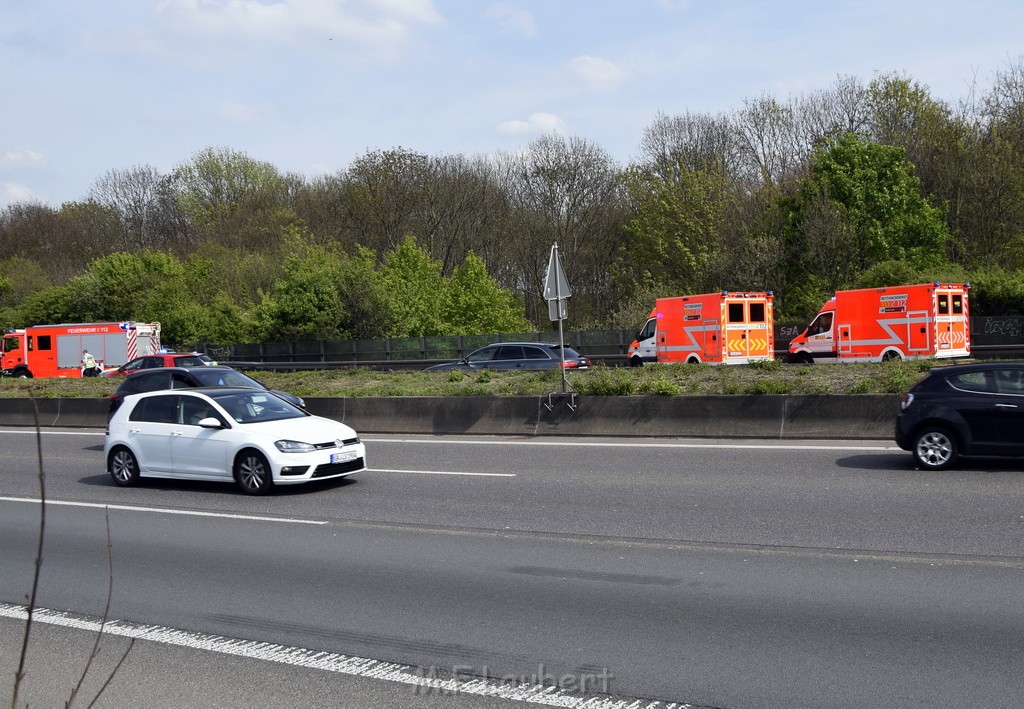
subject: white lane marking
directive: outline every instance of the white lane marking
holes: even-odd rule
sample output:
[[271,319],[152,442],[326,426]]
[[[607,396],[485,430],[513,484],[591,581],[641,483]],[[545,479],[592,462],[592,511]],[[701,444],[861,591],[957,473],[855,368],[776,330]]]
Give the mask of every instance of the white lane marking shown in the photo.
[[[105,436],[105,431],[101,430],[83,431],[45,430],[41,429],[40,433],[44,435],[61,435],[84,436],[88,435]],[[0,429],[0,433],[11,433],[36,434],[35,428],[26,428],[24,429]]]
[[818,450],[869,451],[901,451],[898,446],[841,445],[823,444],[818,445],[802,444],[774,444],[767,440],[763,443],[737,444],[689,443],[671,443],[644,441],[618,442],[596,441],[592,442],[564,441],[483,440],[445,439],[441,440],[423,439],[385,438],[380,439],[361,437],[364,442],[383,443],[467,445],[481,445],[575,447],[627,447],[656,448],[739,449]]
[[[37,608],[33,610],[32,622],[103,633],[108,635],[147,641],[252,659],[416,686],[427,697],[434,691],[440,696],[472,695],[520,701],[530,704],[578,709],[622,709],[626,707],[657,709],[679,706],[656,701],[628,702],[610,697],[573,695],[550,685],[524,683],[517,684],[497,679],[470,677],[443,679],[412,666],[310,649],[201,633],[160,626],[138,624],[120,620],[109,620],[105,623],[72,613]],[[0,616],[18,620],[28,620],[27,607],[0,602]]]
[[399,469],[386,469],[368,468],[367,472],[402,473],[432,475],[472,476],[489,477],[516,477],[516,474],[487,473],[469,472],[439,471]]
[[[264,522],[274,522],[316,525],[328,525],[327,521],[297,519],[293,518],[281,518],[222,513],[218,513],[123,505],[54,500],[46,499],[47,506],[63,506],[93,508],[103,508],[116,510],[157,513],[175,515],[219,518],[228,519],[252,520]],[[0,496],[0,501],[15,502],[40,503],[39,499]]]
[[[624,447],[696,449],[752,449],[797,450],[811,451],[822,450],[857,451],[902,451],[898,446],[811,444],[776,444],[772,442],[778,439],[767,439],[762,443],[700,443],[656,442],[648,440],[639,441],[635,439],[619,442],[597,441],[503,440],[429,439],[386,438],[378,439],[361,436],[363,442],[384,443],[402,443],[460,445],[487,445],[573,447]],[[44,435],[106,435],[102,432],[41,431]],[[35,433],[35,430],[0,430],[0,433]]]

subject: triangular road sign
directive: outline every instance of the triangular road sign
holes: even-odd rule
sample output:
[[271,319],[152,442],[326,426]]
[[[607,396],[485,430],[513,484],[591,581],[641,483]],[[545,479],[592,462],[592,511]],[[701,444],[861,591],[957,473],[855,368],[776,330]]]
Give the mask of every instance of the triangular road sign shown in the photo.
[[544,285],[543,298],[548,301],[563,299],[571,296],[571,291],[565,274],[560,262],[557,243],[554,243],[552,247]]

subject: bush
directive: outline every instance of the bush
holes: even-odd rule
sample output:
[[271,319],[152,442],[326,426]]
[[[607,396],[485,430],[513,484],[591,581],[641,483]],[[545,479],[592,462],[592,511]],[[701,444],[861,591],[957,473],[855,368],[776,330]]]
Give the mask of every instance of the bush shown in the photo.
[[865,378],[856,382],[848,388],[847,394],[863,394],[870,393],[874,386],[871,380],[867,378]]
[[677,383],[667,380],[660,379],[656,380],[642,382],[638,388],[638,393],[648,395],[678,396],[682,394],[682,389]]
[[778,359],[773,359],[771,360],[759,360],[751,362],[748,366],[759,372],[766,373],[777,372],[781,370],[784,365],[782,360]]
[[795,388],[793,382],[769,379],[754,382],[747,390],[748,394],[772,395],[791,394]]
[[626,396],[636,394],[636,383],[630,370],[624,370],[627,376],[621,376],[621,373],[605,369],[592,371],[589,376],[579,381],[576,387],[579,392],[584,395],[601,396]]
[[919,373],[902,368],[889,373],[882,379],[881,388],[884,393],[899,394],[904,393],[921,378]]

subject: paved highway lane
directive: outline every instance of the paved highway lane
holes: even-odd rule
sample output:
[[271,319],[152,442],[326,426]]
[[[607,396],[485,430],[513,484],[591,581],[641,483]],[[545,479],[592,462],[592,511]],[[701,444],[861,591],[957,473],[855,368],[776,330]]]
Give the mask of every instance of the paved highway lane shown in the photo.
[[[49,498],[56,500],[154,508],[109,510],[115,552],[115,618],[386,660],[451,672],[500,675],[609,676],[614,694],[724,706],[1018,706],[1022,695],[1021,509],[1024,469],[1017,463],[988,463],[941,475],[913,472],[907,455],[883,442],[843,446],[695,441],[539,441],[369,439],[372,471],[345,482],[285,491],[263,500],[244,497],[229,487],[151,481],[132,491],[114,488],[102,473],[97,435],[44,434]],[[95,615],[102,611],[107,581],[104,513],[101,508],[55,505],[48,508],[48,543],[41,606]],[[31,458],[33,435],[1,432],[0,531],[4,536],[0,601],[20,603],[30,572],[38,505],[18,500],[34,497]]]

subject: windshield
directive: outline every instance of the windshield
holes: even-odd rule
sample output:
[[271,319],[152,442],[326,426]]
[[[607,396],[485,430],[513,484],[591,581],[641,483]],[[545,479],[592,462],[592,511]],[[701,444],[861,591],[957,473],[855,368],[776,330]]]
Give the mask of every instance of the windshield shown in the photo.
[[489,346],[475,351],[466,357],[466,361],[472,362],[485,361],[491,360],[497,348],[493,346]]
[[210,392],[210,396],[238,423],[254,423],[283,420],[304,417],[308,414],[273,394],[265,391],[252,391],[248,392]]

